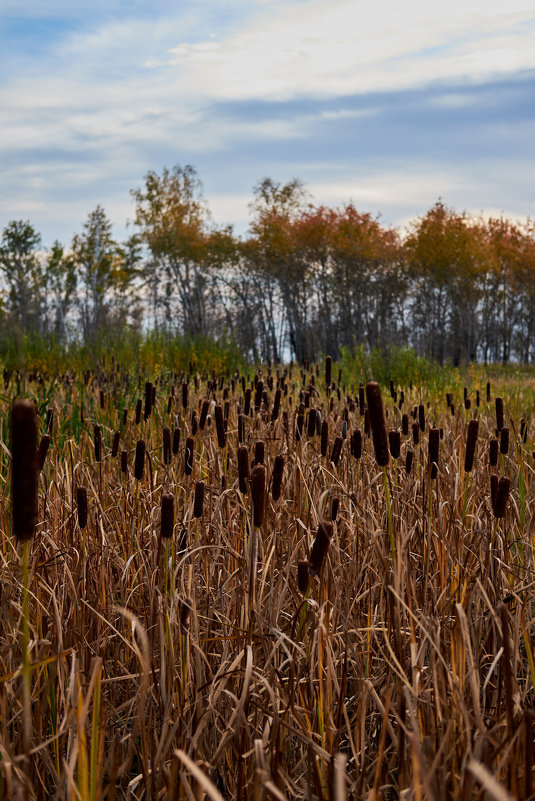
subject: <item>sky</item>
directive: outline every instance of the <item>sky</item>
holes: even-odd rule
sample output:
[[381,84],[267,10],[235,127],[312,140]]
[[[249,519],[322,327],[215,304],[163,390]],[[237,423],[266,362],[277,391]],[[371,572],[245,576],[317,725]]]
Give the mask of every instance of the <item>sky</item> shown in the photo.
[[283,183],[297,177],[305,184],[313,202],[336,207],[348,202],[400,229],[426,212],[438,199],[458,211],[524,220],[535,215],[535,5],[532,0],[449,0],[446,4],[427,0],[283,0],[151,0],[0,0],[0,231],[13,219],[29,219],[48,248],[56,238],[67,245],[98,203],[105,208],[119,240],[133,231],[134,205],[130,190],[143,187],[146,172],[190,164],[198,171],[215,225],[233,225],[237,234],[246,235],[254,186],[266,176]]

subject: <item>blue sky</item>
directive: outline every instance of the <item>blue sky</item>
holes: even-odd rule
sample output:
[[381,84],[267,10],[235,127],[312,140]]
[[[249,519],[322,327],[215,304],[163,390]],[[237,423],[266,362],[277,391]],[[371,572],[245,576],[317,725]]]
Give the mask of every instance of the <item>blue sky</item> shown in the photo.
[[507,6],[494,0],[415,1],[307,0],[189,0],[182,2],[27,0],[0,0],[0,229],[11,219],[30,219],[48,247],[56,237],[67,244],[97,203],[104,206],[120,239],[134,210],[129,190],[142,186],[146,171],[188,164],[196,166],[216,224],[233,224],[238,233],[246,232],[253,186],[266,175],[279,182],[300,177],[315,202],[334,206],[352,200],[359,210],[382,215],[385,223],[401,227],[425,212],[439,197],[458,210],[524,219],[535,214],[535,9],[532,0],[511,0]]

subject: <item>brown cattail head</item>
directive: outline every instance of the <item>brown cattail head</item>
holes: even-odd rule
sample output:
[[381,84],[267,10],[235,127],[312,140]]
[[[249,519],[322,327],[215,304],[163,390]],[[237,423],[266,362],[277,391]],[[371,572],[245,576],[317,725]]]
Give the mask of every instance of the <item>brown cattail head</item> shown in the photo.
[[308,560],[302,560],[298,562],[297,581],[299,592],[303,595],[307,592],[309,584],[310,577],[309,568],[309,564]]
[[335,522],[338,514],[340,499],[336,496],[332,498],[331,509],[331,522]]
[[440,431],[434,426],[429,430],[428,451],[428,455],[431,472],[431,479],[436,478],[439,458]]
[[332,356],[327,356],[325,360],[325,383],[327,388],[330,387],[332,380]]
[[180,444],[180,437],[181,435],[180,430],[177,426],[174,430],[173,434],[172,451],[175,456],[178,453]]
[[200,480],[196,482],[195,489],[194,501],[193,516],[195,518],[201,518],[203,513],[204,500],[205,490],[205,485],[204,481]]
[[496,422],[496,426],[499,432],[503,427],[504,421],[503,399],[499,396],[495,398]]
[[419,424],[415,422],[415,423],[412,424],[412,432],[413,442],[414,446],[419,444],[419,439],[420,429]]
[[337,466],[339,461],[342,449],[343,443],[343,439],[341,436],[337,436],[334,441],[333,446],[331,453],[330,461],[332,462],[335,467]]
[[170,493],[163,493],[161,501],[160,533],[163,539],[168,539],[172,537],[174,526],[174,496]]
[[251,476],[251,492],[253,507],[253,520],[254,526],[262,526],[264,514],[265,473],[265,466],[258,464],[253,468]]
[[280,387],[276,389],[274,400],[271,417],[271,421],[274,422],[278,419],[280,409],[280,405],[282,392]]
[[37,457],[38,466],[38,470],[42,472],[50,444],[50,434],[46,434],[42,436],[39,446]]
[[467,474],[472,471],[478,434],[479,422],[475,418],[469,421],[466,441],[465,458],[464,469]]
[[87,524],[88,514],[88,503],[87,488],[79,486],[76,491],[77,503],[77,511],[78,523],[81,530],[85,528]]
[[505,515],[506,509],[510,491],[510,478],[506,476],[502,476],[499,480],[496,491],[495,501],[493,507],[493,513],[495,518],[503,518]]
[[332,536],[333,530],[332,523],[322,520],[319,524],[317,534],[312,546],[309,563],[309,569],[310,575],[315,576],[320,574],[324,561]]
[[301,411],[299,411],[296,418],[296,427],[295,438],[297,442],[301,440],[304,424],[304,413]]
[[425,431],[425,408],[424,404],[420,404],[418,408],[418,418],[420,430],[423,432]]
[[197,432],[198,424],[197,414],[195,410],[192,410],[191,415],[191,436],[195,436]]
[[238,470],[239,490],[242,494],[246,494],[248,491],[248,483],[250,475],[249,466],[249,456],[247,447],[241,444],[238,448],[237,459],[238,457]]
[[204,400],[202,405],[200,417],[199,422],[199,429],[204,430],[209,409],[209,400]]
[[120,432],[115,430],[112,442],[112,448],[111,455],[114,459],[117,456],[119,447],[120,439]]
[[240,444],[244,442],[245,436],[245,419],[246,419],[244,414],[240,414],[238,417],[238,441]]
[[142,402],[141,398],[139,398],[136,403],[135,414],[135,419],[136,425],[140,425],[139,424],[141,420],[142,406]]
[[100,462],[102,458],[102,430],[100,425],[94,424],[94,443],[95,461]]
[[255,453],[254,458],[255,464],[264,464],[264,458],[265,446],[263,440],[258,440],[255,444]]
[[389,452],[387,435],[380,386],[375,382],[368,382],[366,386],[366,396],[373,441],[375,456],[378,466],[383,467],[387,466],[389,462]]
[[402,432],[404,436],[407,436],[409,432],[409,418],[407,413],[404,413],[402,417]]
[[280,454],[275,457],[273,469],[272,488],[272,496],[274,501],[278,501],[280,497],[282,484],[284,464],[284,457]]
[[121,472],[126,475],[128,468],[128,453],[126,450],[122,450],[121,453]]
[[37,518],[38,478],[37,447],[37,438],[38,426],[35,406],[27,400],[16,400],[13,404],[11,415],[12,490],[12,508],[13,530],[15,537],[22,542],[30,540],[33,536]]
[[145,394],[144,415],[144,419],[146,422],[151,414],[152,408],[152,398],[153,386],[151,382],[147,381],[145,384]]
[[137,480],[141,480],[143,476],[146,446],[145,441],[142,439],[137,442],[135,455],[134,466],[134,475]]
[[307,421],[307,436],[310,440],[314,437],[316,429],[316,409],[312,407],[309,411]]
[[504,426],[501,430],[500,435],[500,453],[504,455],[508,454],[509,446],[509,428]]
[[489,465],[493,467],[497,466],[498,459],[499,447],[499,443],[497,438],[492,438],[489,443]]
[[398,459],[400,455],[401,439],[401,435],[399,430],[390,430],[388,434],[389,438],[389,443],[390,453],[393,459]]
[[252,393],[251,388],[248,387],[245,391],[244,398],[244,414],[245,416],[249,416],[251,408],[251,399]]
[[414,455],[414,451],[412,449],[408,449],[406,453],[405,462],[405,469],[407,476],[411,473],[413,462]]
[[255,410],[257,413],[260,409],[262,401],[264,388],[264,384],[262,380],[258,380],[258,382],[256,385],[255,399],[254,402]]
[[187,409],[188,405],[188,384],[185,382],[183,382],[182,387],[182,405],[184,409]]
[[226,435],[223,418],[223,411],[221,405],[217,404],[215,407],[215,417],[216,429],[218,444],[220,448],[224,448],[226,444]]
[[186,440],[185,449],[185,460],[184,469],[185,475],[191,475],[193,471],[194,457],[194,441],[193,437],[189,436]]

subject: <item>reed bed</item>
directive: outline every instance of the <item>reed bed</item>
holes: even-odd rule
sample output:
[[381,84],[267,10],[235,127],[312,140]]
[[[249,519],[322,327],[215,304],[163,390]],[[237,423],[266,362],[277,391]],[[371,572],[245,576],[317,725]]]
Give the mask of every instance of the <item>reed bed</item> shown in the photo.
[[[115,365],[97,373],[54,378],[5,376],[0,437],[0,798],[5,799],[313,799],[526,799],[534,796],[534,465],[529,415],[533,404],[533,387],[483,387],[455,388],[443,397],[429,397],[425,387],[363,385],[360,376],[341,376],[330,359],[322,367],[264,369],[255,375],[166,374],[134,377]],[[22,395],[36,406],[41,440],[33,446],[40,471],[35,531],[15,537],[11,507],[19,474],[11,470],[10,416],[13,399]]]

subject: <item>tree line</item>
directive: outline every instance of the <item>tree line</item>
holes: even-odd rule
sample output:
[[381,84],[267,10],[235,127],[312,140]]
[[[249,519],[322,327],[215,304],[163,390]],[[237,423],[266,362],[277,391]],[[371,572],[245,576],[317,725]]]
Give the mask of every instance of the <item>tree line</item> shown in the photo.
[[102,207],[97,206],[68,247],[56,242],[44,253],[39,235],[28,221],[12,221],[4,228],[0,250],[0,270],[3,278],[0,327],[4,337],[14,332],[51,337],[61,344],[74,340],[88,342],[102,331],[126,325],[167,333],[231,338],[248,358],[276,362],[291,358],[300,361],[315,360],[325,353],[336,355],[343,347],[409,345],[419,354],[436,359],[439,363],[535,361],[535,227],[529,219],[522,225],[503,217],[484,220],[447,208],[441,200],[409,226],[404,236],[368,213],[359,212],[351,202],[337,209],[314,204],[298,179],[283,184],[266,177],[253,188],[250,226],[246,237],[238,238],[231,228],[213,225],[198,175],[192,166],[147,173],[142,187],[131,192],[135,203],[134,232],[124,243],[113,239],[112,224]]

